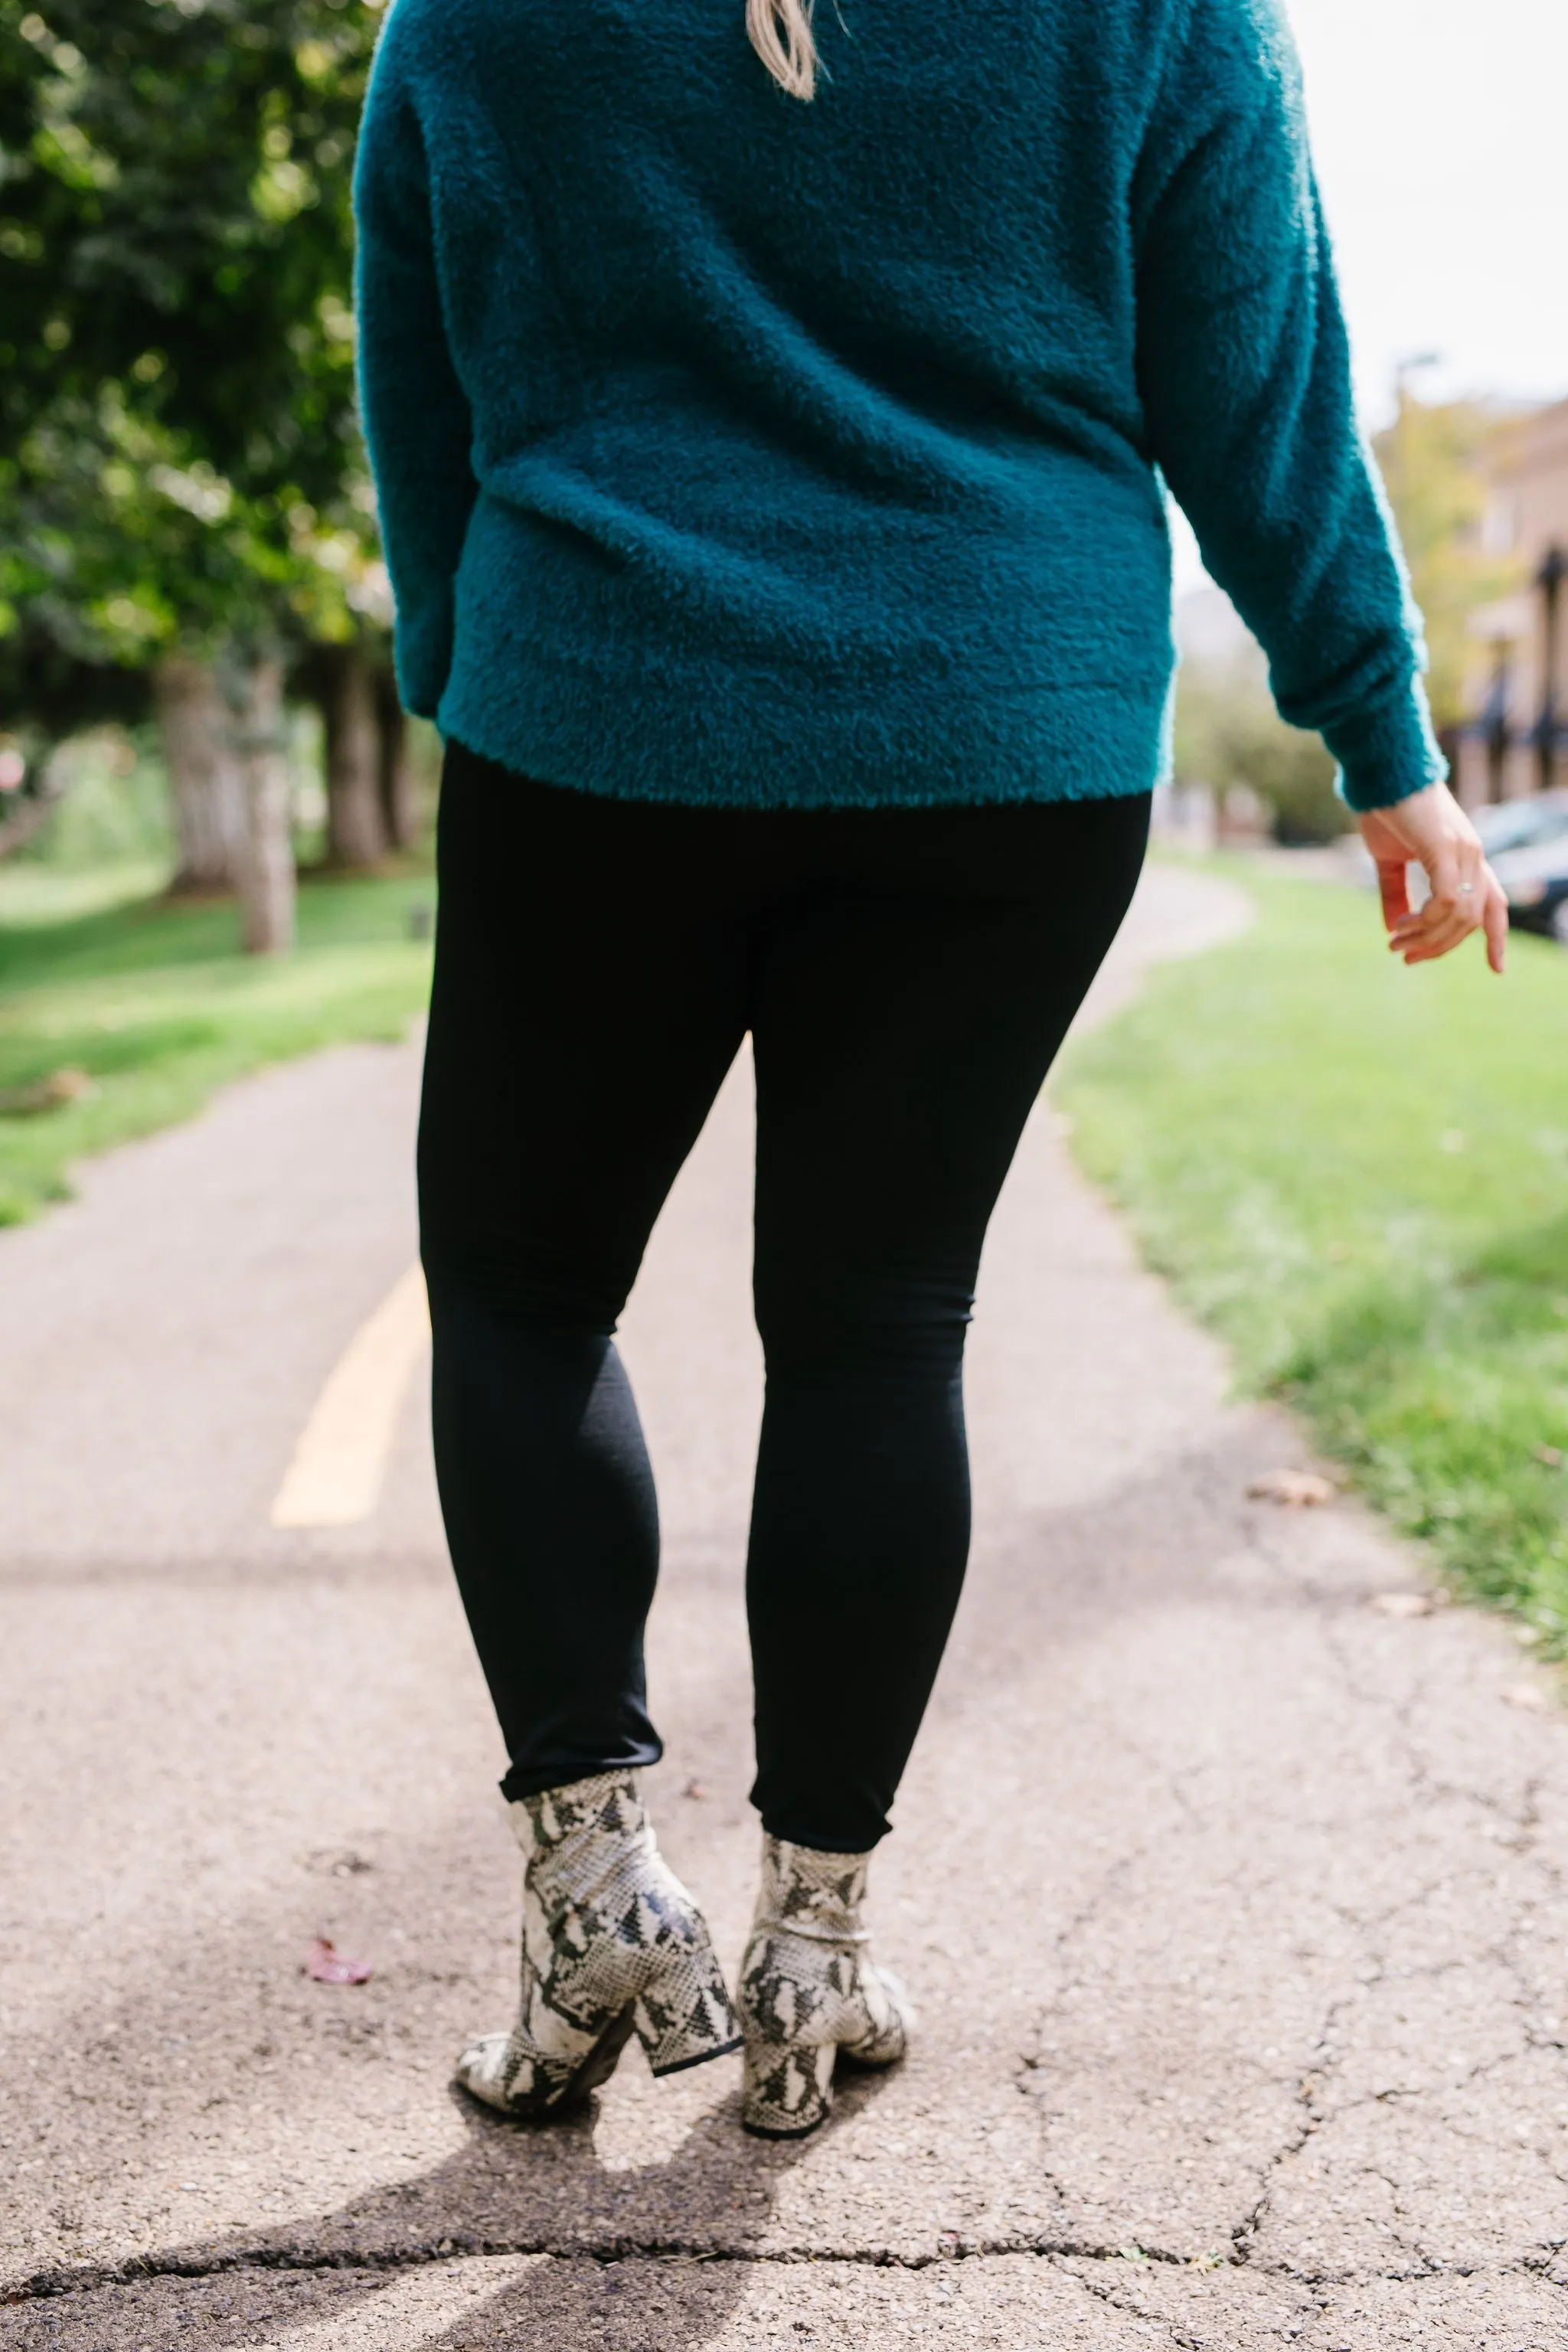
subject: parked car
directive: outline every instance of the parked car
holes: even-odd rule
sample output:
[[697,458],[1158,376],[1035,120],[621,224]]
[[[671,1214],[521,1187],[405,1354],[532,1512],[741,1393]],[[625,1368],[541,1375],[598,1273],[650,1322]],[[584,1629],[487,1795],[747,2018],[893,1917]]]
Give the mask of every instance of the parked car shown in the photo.
[[1558,789],[1481,807],[1470,813],[1489,858],[1495,862],[1501,854],[1532,848],[1568,835],[1568,790]]
[[1526,845],[1504,849],[1491,855],[1492,866],[1508,897],[1510,925],[1549,934],[1568,947],[1568,826],[1566,823],[1558,832]]

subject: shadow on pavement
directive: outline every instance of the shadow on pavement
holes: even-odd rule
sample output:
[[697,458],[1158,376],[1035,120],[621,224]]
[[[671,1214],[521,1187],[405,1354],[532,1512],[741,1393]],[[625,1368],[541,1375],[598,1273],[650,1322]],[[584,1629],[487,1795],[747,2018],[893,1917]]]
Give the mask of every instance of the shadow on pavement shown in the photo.
[[[801,2156],[873,2101],[886,2078],[868,2074],[846,2083],[827,2126],[809,2142],[763,2143],[742,2133],[738,2091],[700,2118],[676,2151],[662,2163],[611,2171],[595,2151],[598,2100],[552,2126],[521,2126],[480,2113],[453,2093],[468,2137],[463,2148],[427,2173],[274,2231],[158,2248],[108,2275],[62,2273],[37,2281],[27,2300],[0,2313],[0,2345],[8,2352],[142,2352],[186,2342],[216,2347],[282,2344],[297,2330],[312,2352],[334,2352],[344,2342],[448,2352],[474,2344],[504,2345],[512,2352],[560,2352],[590,2343],[606,2352],[651,2352],[706,2343],[735,2307],[771,2218],[779,2184]],[[433,2306],[426,2325],[376,2326],[375,2297],[419,2271],[436,2286],[436,2267],[460,2258],[510,2254],[550,2256],[488,2293],[482,2286],[455,2320]]]

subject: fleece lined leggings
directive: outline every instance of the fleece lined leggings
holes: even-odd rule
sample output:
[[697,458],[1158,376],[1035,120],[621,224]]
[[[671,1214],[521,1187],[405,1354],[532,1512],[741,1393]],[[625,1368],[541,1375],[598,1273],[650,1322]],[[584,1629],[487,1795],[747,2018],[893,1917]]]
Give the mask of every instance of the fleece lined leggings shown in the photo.
[[646,1692],[642,1635],[658,1571],[658,1507],[637,1412],[612,1337],[656,1216],[748,1030],[757,1087],[754,1302],[768,1371],[745,1583],[755,1681],[756,1806],[777,1836],[829,1851],[861,1852],[879,1841],[934,1680],[962,1586],[971,1522],[961,1362],[985,1226],[1031,1104],[1131,898],[1145,845],[1149,798],[894,811],[734,811],[611,801],[522,779],[451,745],[439,819],[439,925],[418,1152],[422,1241],[435,1328],[435,1453],[451,1556],[510,1758],[508,1797],[660,1757]]

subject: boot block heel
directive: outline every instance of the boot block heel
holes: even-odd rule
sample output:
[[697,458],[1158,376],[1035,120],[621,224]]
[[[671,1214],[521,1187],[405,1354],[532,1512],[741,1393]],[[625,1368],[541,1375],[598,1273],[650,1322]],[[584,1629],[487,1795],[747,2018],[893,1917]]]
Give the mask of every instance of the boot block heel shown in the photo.
[[647,1982],[635,2006],[635,2027],[654,2076],[660,2076],[683,2071],[731,2053],[742,2047],[742,2032],[715,1958],[704,1940],[670,1951]]
[[816,2131],[830,2113],[837,2048],[834,2044],[771,2043],[752,2039],[746,2043],[742,2120],[745,2130],[757,2137],[776,2139],[798,2138]]

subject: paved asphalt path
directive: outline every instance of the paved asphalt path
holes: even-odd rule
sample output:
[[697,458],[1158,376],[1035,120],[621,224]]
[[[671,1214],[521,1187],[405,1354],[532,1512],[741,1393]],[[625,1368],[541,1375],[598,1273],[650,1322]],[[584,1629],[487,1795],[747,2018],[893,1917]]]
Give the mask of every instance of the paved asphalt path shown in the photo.
[[[1182,1318],[1068,1160],[1048,1103],[1027,1136],[989,1244],[970,1374],[979,1501],[974,1565],[950,1658],[872,1886],[879,1948],[915,1988],[924,2023],[909,2065],[847,2092],[828,2131],[799,2147],[744,2139],[733,2060],[656,2086],[637,2055],[578,2120],[528,2131],[473,2113],[447,2087],[459,2040],[508,2017],[515,1962],[515,1862],[493,1792],[498,1747],[444,1562],[416,1373],[403,1403],[379,1505],[358,1525],[274,1528],[268,1515],[327,1375],[412,1262],[413,1048],[331,1052],[234,1088],[199,1121],[89,1167],[78,1202],[0,1241],[0,2346],[134,2352],[192,2344],[317,2352],[885,2347],[1560,2351],[1568,2317],[1568,1733],[1506,1629],[1454,1608],[1402,1615],[1378,1603],[1419,1591],[1422,1568],[1348,1502],[1301,1512],[1247,1497],[1258,1474],[1307,1459],[1282,1415],[1228,1403],[1222,1354]],[[650,1641],[654,1696],[670,1748],[651,1790],[665,1844],[738,1957],[755,1873],[740,1564],[761,1373],[747,1310],[748,1092],[737,1070],[658,1233],[626,1333],[661,1480],[668,1559]],[[1236,892],[1169,868],[1152,875],[1100,998],[1125,996],[1149,957],[1205,945],[1246,915]],[[358,1989],[310,1982],[300,1964],[318,1932],[375,1969]]]

